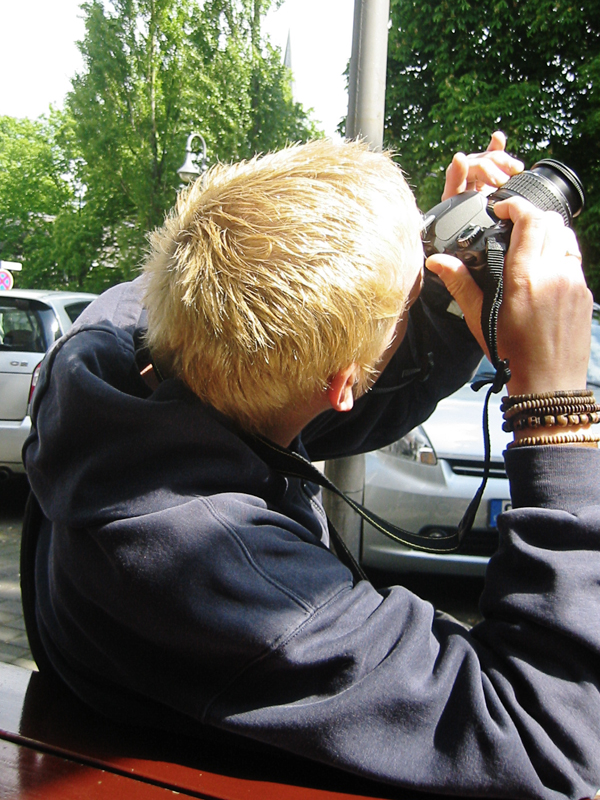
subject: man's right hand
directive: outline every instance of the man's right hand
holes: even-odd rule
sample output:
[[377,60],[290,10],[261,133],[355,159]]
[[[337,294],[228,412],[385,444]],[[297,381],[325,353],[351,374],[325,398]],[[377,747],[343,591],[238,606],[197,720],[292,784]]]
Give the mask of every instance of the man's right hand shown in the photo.
[[[585,388],[590,345],[590,336],[593,299],[584,279],[579,248],[574,232],[564,225],[562,218],[554,212],[543,212],[521,197],[514,197],[495,204],[494,213],[501,219],[511,219],[514,225],[504,270],[504,294],[498,322],[498,351],[501,358],[508,358],[512,377],[507,387],[510,394],[537,393],[553,390]],[[480,324],[482,293],[465,266],[456,258],[446,255],[433,255],[425,265],[440,277],[459,305],[472,332],[486,351]]]

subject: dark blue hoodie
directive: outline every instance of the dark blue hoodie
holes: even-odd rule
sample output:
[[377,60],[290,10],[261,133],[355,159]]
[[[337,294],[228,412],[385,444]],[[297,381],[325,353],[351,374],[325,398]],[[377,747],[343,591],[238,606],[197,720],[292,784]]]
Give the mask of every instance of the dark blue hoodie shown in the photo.
[[[482,605],[485,620],[470,632],[400,586],[379,593],[367,581],[357,583],[329,549],[326,520],[317,487],[275,473],[238,435],[234,425],[175,380],[166,380],[152,393],[140,377],[133,348],[143,319],[138,282],[112,289],[93,304],[46,358],[34,402],[33,431],[23,450],[29,479],[49,523],[45,526],[37,559],[38,623],[53,666],[83,699],[111,715],[124,703],[128,714],[161,726],[170,711],[197,727],[214,726],[401,787],[489,797],[592,797],[600,784],[600,457],[598,450],[572,447],[521,448],[506,455],[514,509],[500,517],[500,548],[489,565]],[[318,460],[373,449],[395,440],[428,416],[438,400],[464,383],[480,355],[460,322],[428,312],[429,344],[436,366],[428,380],[391,391],[415,364],[413,327],[376,387],[348,414],[324,414],[308,427],[294,447]]]

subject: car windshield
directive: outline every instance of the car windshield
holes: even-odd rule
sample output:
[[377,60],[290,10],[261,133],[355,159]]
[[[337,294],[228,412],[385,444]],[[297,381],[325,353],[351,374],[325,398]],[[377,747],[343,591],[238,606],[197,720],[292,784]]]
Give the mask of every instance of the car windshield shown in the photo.
[[53,340],[58,324],[53,311],[38,301],[0,296],[0,350],[6,351],[40,353],[44,353]]
[[[600,309],[595,309],[593,314],[590,359],[588,367],[587,383],[591,386],[600,387]],[[494,376],[495,371],[492,365],[485,356],[481,361],[473,380],[477,380]]]

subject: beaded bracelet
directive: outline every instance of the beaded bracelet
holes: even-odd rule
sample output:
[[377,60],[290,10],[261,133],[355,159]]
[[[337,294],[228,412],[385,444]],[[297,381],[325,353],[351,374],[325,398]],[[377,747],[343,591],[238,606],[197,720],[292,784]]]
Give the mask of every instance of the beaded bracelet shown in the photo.
[[502,428],[505,431],[521,430],[528,427],[535,428],[542,426],[574,427],[582,425],[597,424],[600,420],[600,407],[593,406],[588,409],[579,409],[575,412],[571,409],[564,408],[541,410],[534,414],[524,414],[508,418],[506,416]]
[[600,405],[596,404],[592,390],[583,390],[562,390],[538,394],[516,395],[503,397],[501,407],[504,418],[503,430],[507,432],[523,430],[527,428],[550,427],[554,426],[565,428],[600,423]]
[[[511,415],[507,412],[504,416],[505,424],[505,430],[511,430],[518,420],[531,417],[542,420],[550,416],[556,420],[562,419],[558,424],[569,424],[575,425],[580,424],[580,421],[575,419],[569,421],[570,417],[584,416],[588,416],[592,417],[600,412],[600,406],[596,404],[588,404],[590,405],[571,406],[543,407],[538,409],[528,410],[520,410]],[[556,424],[558,423],[549,421],[547,424]]]
[[531,411],[540,413],[544,411],[562,413],[599,410],[593,396],[590,398],[583,398],[575,402],[569,402],[564,398],[559,398],[536,401],[529,401],[513,405],[504,411],[504,418],[509,419],[514,416]]
[[590,435],[582,433],[572,433],[570,434],[558,434],[550,436],[546,435],[542,436],[526,437],[512,442],[507,445],[508,449],[518,447],[560,444],[574,444],[597,445],[600,440],[600,435]]
[[507,432],[518,431],[528,428],[534,429],[540,427],[575,427],[593,424],[598,424],[600,421],[600,414],[596,413],[582,413],[580,414],[568,414],[552,415],[521,417],[515,420],[511,420],[504,422],[502,429]]
[[589,398],[593,396],[593,390],[581,389],[579,390],[562,390],[550,391],[542,393],[514,395],[508,395],[502,398],[501,410],[503,411],[512,406],[524,402],[542,400],[546,400],[554,398],[575,398],[573,397]]

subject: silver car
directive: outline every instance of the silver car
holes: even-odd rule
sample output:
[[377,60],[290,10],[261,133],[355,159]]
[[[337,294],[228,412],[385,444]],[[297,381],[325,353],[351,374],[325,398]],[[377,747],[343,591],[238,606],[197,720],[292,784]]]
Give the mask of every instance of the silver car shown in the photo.
[[52,343],[67,331],[78,316],[95,298],[95,294],[60,291],[20,290],[0,291],[0,479],[9,477],[15,473],[25,473],[21,458],[21,449],[32,425],[27,411],[37,375],[36,371],[45,353]]
[[[427,421],[393,444],[366,455],[365,505],[372,511],[400,527],[435,538],[456,527],[480,484],[484,469],[482,419],[486,387],[475,393],[468,384],[441,402]],[[490,477],[472,531],[466,536],[458,553],[441,555],[412,550],[386,537],[365,523],[363,531],[362,562],[365,566],[393,572],[448,573],[460,575],[483,575],[489,558],[498,546],[497,515],[510,507],[510,494],[502,453],[513,434],[503,433],[499,396],[492,395],[489,412],[492,462]],[[600,306],[595,306],[588,383],[592,388],[600,386]],[[479,368],[477,377],[494,370],[485,358]]]

